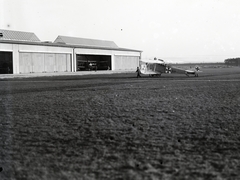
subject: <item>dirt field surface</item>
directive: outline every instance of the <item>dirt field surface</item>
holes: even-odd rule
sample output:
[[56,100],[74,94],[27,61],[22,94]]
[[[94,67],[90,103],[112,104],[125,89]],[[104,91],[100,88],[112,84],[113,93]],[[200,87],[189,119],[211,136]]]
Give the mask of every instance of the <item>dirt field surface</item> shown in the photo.
[[68,76],[0,79],[0,179],[31,179],[35,180],[42,179],[65,180],[126,179],[152,180],[161,179],[240,179],[240,68],[207,68],[197,77],[188,77],[184,75],[164,74],[160,77],[152,78],[145,76],[137,79],[135,73],[102,75]]

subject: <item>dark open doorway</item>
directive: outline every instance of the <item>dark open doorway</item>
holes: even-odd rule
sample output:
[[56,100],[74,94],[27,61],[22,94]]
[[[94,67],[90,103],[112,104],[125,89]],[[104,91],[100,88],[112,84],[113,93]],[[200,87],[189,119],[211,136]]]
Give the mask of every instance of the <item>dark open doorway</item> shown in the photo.
[[77,55],[77,71],[81,71],[98,70],[111,70],[111,56],[107,55],[86,55],[80,54],[82,55]]
[[0,74],[13,74],[13,65],[12,52],[6,52],[0,51]]

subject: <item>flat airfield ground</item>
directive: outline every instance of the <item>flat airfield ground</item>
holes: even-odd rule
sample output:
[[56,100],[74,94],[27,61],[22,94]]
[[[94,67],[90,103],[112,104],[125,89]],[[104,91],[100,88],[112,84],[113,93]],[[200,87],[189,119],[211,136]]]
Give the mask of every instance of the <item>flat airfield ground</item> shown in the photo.
[[240,179],[240,68],[205,68],[198,78],[182,75],[164,74],[159,78],[145,76],[137,79],[135,73],[122,74],[48,77],[32,78],[0,79],[0,179],[116,179]]

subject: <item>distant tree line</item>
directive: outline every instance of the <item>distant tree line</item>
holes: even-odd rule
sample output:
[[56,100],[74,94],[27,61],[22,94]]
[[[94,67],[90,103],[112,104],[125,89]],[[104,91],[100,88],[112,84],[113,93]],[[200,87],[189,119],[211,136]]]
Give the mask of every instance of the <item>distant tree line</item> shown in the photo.
[[240,57],[236,58],[229,58],[224,60],[224,63],[227,65],[236,66],[240,66]]

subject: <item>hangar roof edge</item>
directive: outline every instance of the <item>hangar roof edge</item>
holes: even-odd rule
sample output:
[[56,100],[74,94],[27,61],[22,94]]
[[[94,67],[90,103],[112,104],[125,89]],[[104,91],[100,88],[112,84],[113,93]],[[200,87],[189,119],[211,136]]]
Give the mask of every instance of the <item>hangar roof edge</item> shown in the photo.
[[126,51],[141,52],[143,52],[140,50],[138,50],[125,48],[116,47],[118,48],[108,47],[91,46],[78,45],[74,44],[57,43],[48,42],[44,42],[38,41],[40,42],[26,41],[9,40],[4,40],[0,39],[0,43],[15,44],[31,45],[48,46],[58,47],[75,48],[80,48],[95,49],[112,50]]

